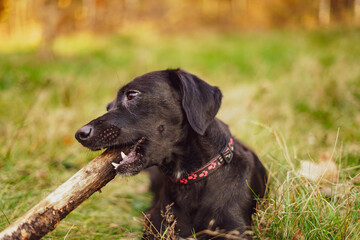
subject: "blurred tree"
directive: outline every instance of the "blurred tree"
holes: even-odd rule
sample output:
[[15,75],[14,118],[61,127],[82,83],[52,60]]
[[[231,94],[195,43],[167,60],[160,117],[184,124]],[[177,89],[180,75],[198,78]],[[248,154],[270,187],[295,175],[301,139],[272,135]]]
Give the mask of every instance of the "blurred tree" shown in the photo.
[[319,3],[319,20],[320,24],[324,25],[328,25],[330,23],[331,7],[330,9],[331,3],[330,5],[331,1],[329,0],[320,0]]
[[5,0],[0,0],[0,20],[3,15],[4,15],[5,11]]
[[355,0],[354,5],[355,24],[360,25],[360,0]]
[[[59,9],[56,1],[46,0],[41,0],[38,7],[42,9],[39,12],[39,16],[38,16],[42,23],[42,36],[43,42],[42,47],[40,50],[43,55],[47,56],[51,56],[53,55],[52,48],[53,41],[54,41],[58,32],[57,30],[58,22],[59,24],[60,14]],[[61,3],[61,1],[58,2]]]
[[337,22],[351,22],[353,18],[353,10],[355,6],[355,1],[353,0],[340,0],[342,1],[336,0],[331,0],[331,15],[332,21]]

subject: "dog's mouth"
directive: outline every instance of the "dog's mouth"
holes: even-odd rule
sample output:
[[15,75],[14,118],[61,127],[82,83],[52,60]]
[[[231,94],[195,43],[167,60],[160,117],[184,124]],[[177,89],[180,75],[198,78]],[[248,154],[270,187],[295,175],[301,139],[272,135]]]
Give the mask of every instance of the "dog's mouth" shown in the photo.
[[115,149],[120,152],[121,157],[119,162],[113,162],[112,164],[117,171],[122,174],[126,174],[130,169],[131,168],[142,165],[142,161],[141,161],[144,155],[143,143],[147,140],[143,137],[139,139],[134,143],[123,146],[111,146],[106,148],[111,149]]

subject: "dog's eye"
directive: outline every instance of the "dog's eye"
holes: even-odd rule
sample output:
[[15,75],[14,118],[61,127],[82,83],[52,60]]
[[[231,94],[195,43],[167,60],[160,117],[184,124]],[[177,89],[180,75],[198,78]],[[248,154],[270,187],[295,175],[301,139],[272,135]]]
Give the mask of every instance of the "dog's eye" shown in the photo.
[[135,98],[136,96],[140,94],[140,92],[135,90],[131,90],[126,93],[127,100],[131,100]]

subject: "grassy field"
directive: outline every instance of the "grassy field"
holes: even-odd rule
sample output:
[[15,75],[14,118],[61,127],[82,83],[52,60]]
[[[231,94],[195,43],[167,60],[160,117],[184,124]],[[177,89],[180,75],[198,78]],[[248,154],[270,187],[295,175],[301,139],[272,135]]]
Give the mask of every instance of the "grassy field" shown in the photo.
[[[85,164],[100,153],[84,149],[72,136],[78,128],[105,111],[106,104],[114,98],[117,88],[138,75],[154,70],[181,67],[220,87],[225,95],[218,117],[228,123],[234,135],[252,147],[258,154],[268,171],[270,180],[268,197],[261,202],[258,213],[254,218],[254,233],[257,239],[357,239],[360,234],[360,174],[360,30],[339,29],[306,32],[273,32],[233,34],[219,34],[209,33],[186,36],[164,36],[147,33],[139,34],[120,33],[115,35],[96,37],[89,34],[80,34],[57,38],[54,47],[56,58],[48,59],[38,54],[36,44],[17,44],[13,42],[5,42],[0,45],[0,231],[6,227],[70,177]],[[118,177],[104,188],[101,194],[97,192],[59,224],[55,231],[47,235],[44,239],[138,239],[142,230],[142,212],[150,205],[151,195],[148,191],[147,175],[143,173],[135,177],[127,178]],[[316,163],[322,160],[334,162],[337,168],[336,177],[329,182],[313,180],[301,177],[300,166],[304,159]]]

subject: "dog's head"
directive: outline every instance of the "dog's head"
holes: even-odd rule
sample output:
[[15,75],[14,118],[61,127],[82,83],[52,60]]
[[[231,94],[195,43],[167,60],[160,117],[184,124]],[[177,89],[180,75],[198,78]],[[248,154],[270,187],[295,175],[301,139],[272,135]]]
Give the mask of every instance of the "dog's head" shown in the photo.
[[219,89],[208,84],[197,77],[180,69],[151,72],[136,78],[119,90],[115,99],[107,105],[107,113],[90,122],[77,131],[75,137],[82,145],[92,150],[98,150],[104,148],[115,148],[122,152],[122,159],[117,169],[120,174],[127,175],[133,175],[148,167],[161,164],[171,158],[177,143],[183,139],[189,130],[195,134],[204,135],[208,126],[213,120],[220,107],[222,95]]

